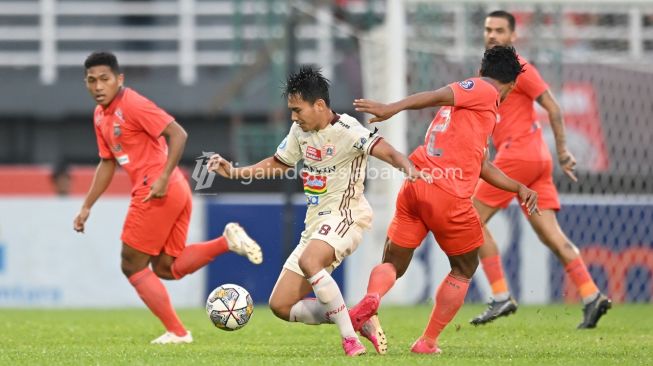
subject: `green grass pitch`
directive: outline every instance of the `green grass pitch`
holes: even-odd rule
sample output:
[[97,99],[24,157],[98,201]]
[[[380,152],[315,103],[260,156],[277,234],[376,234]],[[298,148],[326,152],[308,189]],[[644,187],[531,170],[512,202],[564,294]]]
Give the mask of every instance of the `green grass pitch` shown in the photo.
[[438,356],[410,354],[409,348],[414,339],[420,335],[430,312],[430,306],[402,307],[382,306],[379,317],[390,340],[388,355],[378,357],[367,340],[368,354],[356,359],[348,359],[343,355],[336,327],[331,325],[312,326],[284,322],[275,318],[266,307],[256,307],[251,323],[239,331],[227,332],[212,327],[203,309],[183,309],[178,313],[194,336],[195,343],[187,345],[150,345],[149,341],[162,334],[163,328],[146,309],[108,310],[0,310],[0,365],[299,365],[341,365],[345,364],[390,365],[436,364],[447,365],[620,365],[653,364],[653,307],[649,304],[637,305],[615,305],[594,330],[578,331],[574,329],[581,317],[581,305],[522,306],[516,314],[486,326],[474,327],[466,322],[484,308],[480,305],[466,305],[440,337],[440,345],[444,353]]

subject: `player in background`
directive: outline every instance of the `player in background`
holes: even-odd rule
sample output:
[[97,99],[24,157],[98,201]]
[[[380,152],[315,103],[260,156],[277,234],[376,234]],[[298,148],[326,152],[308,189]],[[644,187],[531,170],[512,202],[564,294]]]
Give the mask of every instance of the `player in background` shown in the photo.
[[366,296],[349,312],[355,329],[376,313],[382,297],[391,289],[397,279],[405,273],[414,252],[430,230],[450,261],[451,271],[435,292],[435,302],[428,324],[421,337],[414,342],[410,351],[415,353],[436,354],[442,352],[437,344],[438,336],[462,306],[471,279],[478,265],[478,249],[483,243],[482,225],[470,199],[480,176],[498,188],[517,193],[529,214],[537,211],[537,193],[505,175],[486,158],[487,143],[496,123],[499,104],[513,88],[522,68],[512,47],[496,47],[486,51],[481,64],[480,76],[448,85],[437,90],[414,94],[394,103],[385,104],[363,99],[354,102],[357,111],[374,114],[369,123],[384,121],[401,111],[441,106],[427,131],[424,143],[409,156],[416,168],[430,173],[433,178],[433,185],[423,181],[403,185],[397,198],[395,213],[390,225],[381,264],[373,269],[369,279]]
[[123,86],[124,76],[120,71],[115,55],[105,52],[93,52],[85,61],[85,81],[87,89],[97,104],[94,114],[94,124],[100,159],[92,184],[79,212],[74,219],[74,231],[83,232],[92,206],[110,184],[118,162],[128,174],[132,184],[131,201],[121,236],[122,245],[121,262],[122,271],[143,301],[165,326],[166,332],[151,342],[159,344],[192,342],[192,336],[177,316],[165,287],[160,279],[176,280],[196,271],[211,261],[217,256],[229,250],[248,257],[256,265],[262,262],[261,248],[237,224],[231,223],[226,225],[223,236],[206,242],[186,245],[187,231],[190,218],[192,199],[189,185],[177,166],[185,145],[187,134],[174,118],[134,90]]
[[[305,221],[305,227],[299,243],[284,264],[269,301],[271,309],[276,316],[286,321],[310,324],[335,323],[339,329],[345,354],[355,357],[366,352],[354,330],[339,287],[330,274],[361,243],[363,231],[371,226],[372,210],[363,194],[368,154],[376,157],[404,172],[411,181],[431,178],[416,171],[408,159],[386,142],[376,132],[371,132],[351,116],[337,114],[330,108],[329,83],[319,71],[309,67],[302,67],[299,72],[289,75],[284,92],[293,123],[287,136],[280,144],[275,154],[251,166],[236,168],[217,154],[209,161],[209,169],[231,179],[268,179],[282,176],[303,159],[302,177],[308,206]],[[370,340],[378,353],[385,353],[385,336],[376,319],[370,319],[361,330],[361,334]],[[304,299],[312,290],[317,298]]]
[[[536,100],[547,112],[555,138],[558,162],[564,173],[576,183],[577,179],[574,174],[575,158],[567,148],[563,117],[559,106],[545,81],[541,77],[536,68],[520,57],[520,61],[524,66],[524,72],[518,77],[515,89],[498,108],[500,117],[493,135],[493,141],[498,151],[494,160],[495,165],[509,176],[525,184],[539,193],[539,206],[543,215],[531,215],[526,217],[542,242],[554,253],[577,288],[584,305],[583,320],[577,328],[594,328],[600,318],[611,306],[611,300],[601,293],[591,277],[578,249],[562,231],[557,221],[556,213],[560,208],[558,194],[552,178],[553,165],[551,155],[544,139],[534,106]],[[484,226],[485,242],[479,251],[483,269],[491,285],[493,297],[487,310],[470,321],[473,325],[483,324],[517,311],[517,303],[511,295],[504,275],[497,245],[489,231]],[[486,16],[484,37],[486,49],[498,46],[510,46],[516,40],[515,19],[509,12],[495,11]],[[474,204],[484,224],[488,222],[497,211],[508,206],[514,194],[496,188],[481,180],[474,195]]]

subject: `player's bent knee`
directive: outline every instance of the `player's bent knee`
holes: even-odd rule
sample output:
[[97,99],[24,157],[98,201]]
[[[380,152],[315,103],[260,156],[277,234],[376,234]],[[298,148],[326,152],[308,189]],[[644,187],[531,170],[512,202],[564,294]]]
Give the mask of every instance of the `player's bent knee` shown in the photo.
[[174,280],[176,279],[172,273],[171,269],[168,265],[168,267],[159,265],[160,266],[155,266],[153,272],[160,278],[168,280]]
[[290,313],[291,305],[286,304],[282,301],[279,301],[273,294],[269,300],[269,306],[273,314],[277,317],[284,320],[288,321],[290,317]]

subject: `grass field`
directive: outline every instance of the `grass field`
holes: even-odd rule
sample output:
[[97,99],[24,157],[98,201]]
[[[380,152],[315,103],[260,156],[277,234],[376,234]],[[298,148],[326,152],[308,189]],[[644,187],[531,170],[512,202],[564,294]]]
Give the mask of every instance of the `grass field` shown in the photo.
[[378,356],[367,342],[368,354],[356,359],[347,359],[342,352],[336,328],[330,325],[314,326],[283,322],[275,318],[266,307],[257,307],[250,324],[237,332],[225,332],[212,327],[202,309],[184,309],[178,313],[193,334],[195,343],[187,345],[150,346],[149,341],[162,333],[163,329],[156,319],[145,309],[114,310],[0,310],[0,365],[56,365],[63,364],[86,365],[200,365],[336,365],[347,364],[402,365],[425,364],[468,365],[616,365],[653,364],[653,306],[647,305],[616,305],[601,321],[597,329],[586,331],[574,330],[581,317],[580,306],[557,305],[520,308],[517,314],[489,325],[475,328],[466,321],[482,309],[482,305],[466,305],[439,339],[444,353],[438,356],[413,355],[409,351],[410,345],[421,332],[430,311],[429,306],[407,307],[382,307],[380,317],[389,339],[388,355]]

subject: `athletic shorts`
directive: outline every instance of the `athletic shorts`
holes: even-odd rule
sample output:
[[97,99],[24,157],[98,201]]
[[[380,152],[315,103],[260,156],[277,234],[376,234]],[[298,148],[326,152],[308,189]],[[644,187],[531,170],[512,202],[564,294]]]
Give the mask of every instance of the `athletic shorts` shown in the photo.
[[363,227],[355,222],[349,224],[347,219],[341,216],[329,214],[322,216],[310,223],[301,234],[301,238],[299,243],[287,259],[283,267],[302,276],[305,276],[299,265],[299,259],[304,251],[310,240],[321,240],[327,243],[335,249],[335,260],[326,270],[330,273],[340,265],[344,258],[353,253],[362,241]]
[[483,234],[480,220],[470,198],[461,198],[451,195],[435,184],[429,184],[420,179],[412,183],[407,181],[402,186],[396,201],[396,210],[388,231],[388,238],[397,245],[407,248],[417,248],[422,242],[430,230],[433,234],[438,244],[448,256],[453,256],[465,254],[483,245]]
[[[540,210],[544,210],[551,209],[556,211],[560,209],[560,204],[557,190],[553,181],[553,165],[550,159],[538,161],[523,161],[511,159],[498,159],[493,163],[508,176],[513,179],[525,185],[538,193],[538,206]],[[508,206],[514,197],[516,197],[516,193],[505,191],[495,187],[480,179],[474,197],[487,206],[498,208],[504,208]],[[526,207],[520,206],[525,214],[527,214]]]
[[179,180],[169,184],[166,195],[159,199],[152,199],[147,202],[141,202],[149,191],[133,194],[125,221],[121,238],[122,242],[139,251],[156,257],[162,252],[176,258],[185,247],[192,208],[192,200],[190,188],[186,180]]

